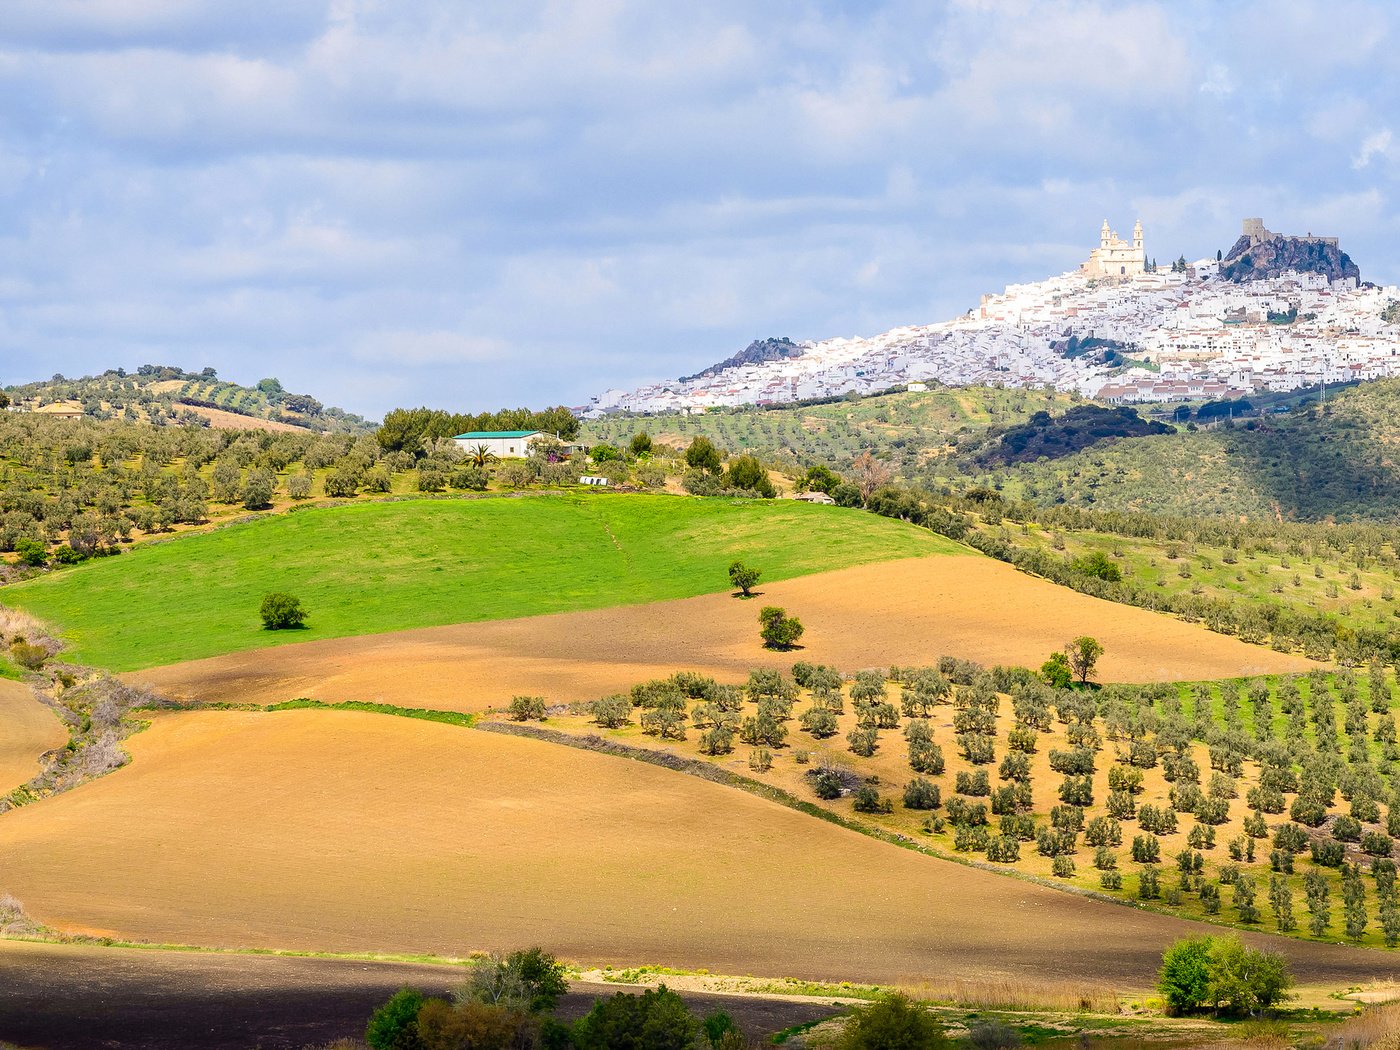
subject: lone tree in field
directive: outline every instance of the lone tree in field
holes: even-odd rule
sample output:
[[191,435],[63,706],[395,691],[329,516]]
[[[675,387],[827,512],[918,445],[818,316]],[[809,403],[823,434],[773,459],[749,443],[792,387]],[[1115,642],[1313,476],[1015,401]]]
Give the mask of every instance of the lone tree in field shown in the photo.
[[266,595],[262,601],[260,613],[265,628],[270,630],[303,628],[307,613],[298,598],[279,592],[274,592]]
[[1099,658],[1103,655],[1104,647],[1094,638],[1082,635],[1066,645],[1065,654],[1073,674],[1082,685],[1087,685],[1089,678],[1093,673]]
[[759,620],[761,627],[760,634],[766,648],[781,650],[787,650],[793,647],[804,632],[804,627],[797,618],[788,616],[782,607],[768,606],[762,609],[759,615]]
[[746,566],[740,561],[736,560],[729,566],[728,573],[731,584],[739,589],[743,598],[752,597],[752,588],[758,581],[761,575],[761,570]]

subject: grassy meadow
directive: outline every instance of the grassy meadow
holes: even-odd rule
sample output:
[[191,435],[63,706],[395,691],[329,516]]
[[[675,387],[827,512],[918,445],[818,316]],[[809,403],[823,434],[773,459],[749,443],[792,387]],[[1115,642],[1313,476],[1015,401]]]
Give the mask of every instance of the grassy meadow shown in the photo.
[[[143,546],[120,558],[101,559],[58,574],[6,588],[4,600],[53,624],[69,642],[68,658],[115,670],[134,669],[285,643],[656,601],[725,590],[727,565],[737,557],[760,567],[767,582],[882,560],[952,552],[963,548],[920,528],[857,511],[787,502],[713,500],[645,495],[581,494],[463,500],[413,500],[312,509]],[[262,629],[257,611],[264,593],[281,590],[299,597],[310,613],[306,630],[271,632]]]

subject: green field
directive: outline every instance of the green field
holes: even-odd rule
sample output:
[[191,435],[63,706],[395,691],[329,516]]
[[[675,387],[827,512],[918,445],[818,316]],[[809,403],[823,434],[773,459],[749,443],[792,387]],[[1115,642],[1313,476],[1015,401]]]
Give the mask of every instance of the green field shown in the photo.
[[[120,557],[98,560],[0,591],[0,599],[51,622],[70,644],[67,658],[116,670],[129,670],[284,643],[681,598],[725,589],[729,561],[739,557],[761,568],[769,581],[864,563],[960,550],[957,544],[919,528],[859,511],[798,503],[640,495],[582,494],[464,500],[415,500],[312,509],[139,547]],[[263,631],[257,612],[263,594],[277,589],[298,596],[311,613],[306,631]]]

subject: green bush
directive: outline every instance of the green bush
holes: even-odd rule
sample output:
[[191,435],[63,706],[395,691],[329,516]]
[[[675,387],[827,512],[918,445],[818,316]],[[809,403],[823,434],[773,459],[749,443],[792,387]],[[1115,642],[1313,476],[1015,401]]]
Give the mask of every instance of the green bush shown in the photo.
[[937,1050],[948,1045],[941,1028],[929,1013],[902,994],[895,993],[883,997],[872,1004],[854,1010],[842,1034],[834,1044],[835,1050]]
[[768,606],[762,609],[759,615],[760,635],[766,648],[781,650],[791,649],[797,642],[805,630],[797,618],[788,616],[782,607]]
[[308,614],[299,600],[293,596],[280,592],[273,592],[266,595],[261,603],[260,614],[264,627],[269,630],[292,629],[303,627]]
[[574,1050],[691,1050],[701,1025],[677,994],[662,985],[636,996],[620,992],[607,999],[598,999],[590,1012],[575,1024],[572,1034]]
[[547,704],[544,697],[538,696],[514,696],[510,702],[508,709],[509,717],[514,721],[545,720]]
[[371,1016],[364,1038],[372,1050],[422,1050],[423,1045],[418,1034],[417,1019],[426,999],[420,992],[406,988],[396,993]]

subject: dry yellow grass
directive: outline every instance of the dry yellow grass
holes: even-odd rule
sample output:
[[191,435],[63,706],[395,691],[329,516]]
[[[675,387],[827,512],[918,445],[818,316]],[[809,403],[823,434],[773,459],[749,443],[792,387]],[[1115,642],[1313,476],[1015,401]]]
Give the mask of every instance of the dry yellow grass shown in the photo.
[[62,746],[67,739],[67,734],[54,714],[34,698],[28,687],[16,682],[0,680],[0,795],[27,781],[40,771],[39,758],[44,752]]
[[[0,817],[0,886],[22,899],[33,918],[64,929],[206,945],[461,954],[539,942],[565,957],[600,964],[664,963],[723,972],[911,983],[961,976],[1108,981],[1128,987],[1149,984],[1163,945],[1195,928],[1180,921],[1104,904],[901,850],[736,791],[647,765],[532,741],[380,715],[302,710],[278,713],[211,712],[159,715],[153,728],[129,741],[133,764],[99,781]],[[1347,981],[1373,973],[1379,956],[1339,947],[1278,942],[1304,977]]]
[[[214,701],[271,703],[302,696],[331,700],[357,699],[421,707],[474,711],[505,703],[514,694],[541,694],[556,700],[590,699],[685,667],[731,681],[755,666],[787,667],[796,659],[830,664],[848,671],[877,666],[930,664],[943,653],[985,662],[1037,666],[1075,634],[1098,636],[1108,650],[1099,668],[1105,681],[1195,680],[1305,670],[1310,663],[1158,614],[1096,599],[1024,574],[986,557],[968,555],[894,561],[762,585],[762,597],[749,602],[719,594],[663,603],[306,643],[135,672],[130,677],[176,696]],[[795,654],[769,653],[758,646],[756,616],[764,604],[781,604],[805,623],[804,650]]]

